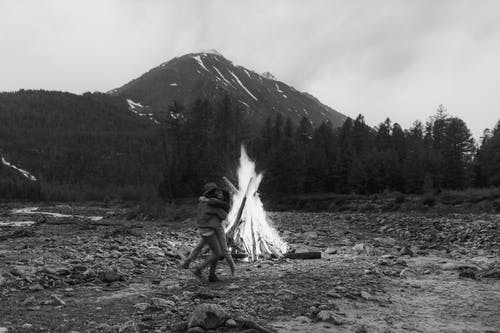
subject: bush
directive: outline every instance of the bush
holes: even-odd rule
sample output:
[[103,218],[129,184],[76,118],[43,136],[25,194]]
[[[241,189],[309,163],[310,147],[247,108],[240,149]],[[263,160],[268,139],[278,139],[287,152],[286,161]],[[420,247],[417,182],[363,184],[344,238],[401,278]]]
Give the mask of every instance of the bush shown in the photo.
[[432,194],[425,194],[422,199],[422,203],[426,206],[431,207],[435,206],[435,205],[437,201],[436,197]]
[[406,200],[406,195],[400,192],[397,192],[395,198],[395,203],[400,204],[404,203]]

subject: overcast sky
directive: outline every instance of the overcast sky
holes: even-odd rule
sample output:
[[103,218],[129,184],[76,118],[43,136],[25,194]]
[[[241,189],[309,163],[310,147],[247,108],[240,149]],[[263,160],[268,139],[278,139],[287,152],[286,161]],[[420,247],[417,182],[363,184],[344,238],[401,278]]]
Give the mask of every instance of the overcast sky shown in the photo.
[[307,0],[198,0],[179,0],[0,0],[0,91],[13,91],[21,88],[59,90],[81,93],[88,91],[106,91],[122,85],[153,67],[176,56],[205,49],[216,49],[233,62],[258,72],[270,71],[280,80],[302,91],[310,92],[326,104],[351,117],[363,113],[368,124],[377,125],[387,117],[407,128],[417,119],[425,121],[434,113],[439,104],[445,104],[449,113],[464,119],[477,139],[486,127],[492,128],[500,117],[500,1],[490,0],[365,0],[361,1]]

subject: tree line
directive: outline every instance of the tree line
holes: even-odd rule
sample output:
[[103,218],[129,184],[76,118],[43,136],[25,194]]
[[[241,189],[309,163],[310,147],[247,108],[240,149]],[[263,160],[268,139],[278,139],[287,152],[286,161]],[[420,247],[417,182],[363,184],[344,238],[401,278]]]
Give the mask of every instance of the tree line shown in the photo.
[[438,192],[446,189],[459,190],[471,187],[500,186],[500,123],[492,130],[487,130],[478,147],[475,143],[470,131],[462,119],[449,115],[441,104],[434,115],[425,123],[417,121],[408,129],[403,129],[399,124],[387,119],[374,128],[367,125],[362,114],[354,119],[348,118],[340,128],[334,128],[328,121],[315,128],[305,115],[297,125],[278,113],[268,119],[255,130],[250,130],[250,121],[245,113],[226,97],[217,105],[212,105],[207,101],[198,100],[189,113],[176,103],[169,109],[173,118],[166,120],[161,130],[166,164],[163,170],[163,179],[158,193],[165,198],[197,194],[204,182],[229,175],[234,179],[240,144],[246,145],[251,157],[257,161],[257,167],[266,173],[260,190],[270,196],[287,194],[328,192],[369,194],[387,191],[410,193]]

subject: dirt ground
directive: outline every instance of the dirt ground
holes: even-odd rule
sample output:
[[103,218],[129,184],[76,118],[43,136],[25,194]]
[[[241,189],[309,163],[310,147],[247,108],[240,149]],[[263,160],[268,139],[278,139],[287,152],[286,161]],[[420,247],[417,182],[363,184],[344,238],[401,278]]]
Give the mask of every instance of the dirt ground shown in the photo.
[[[63,213],[77,217],[14,213],[13,206],[2,205],[0,212],[0,332],[168,332],[172,324],[188,319],[198,303],[208,302],[221,305],[231,316],[248,318],[272,330],[281,332],[500,332],[500,215],[482,214],[449,214],[445,216],[417,213],[317,213],[277,212],[268,214],[282,236],[295,252],[320,251],[323,258],[313,260],[263,259],[257,262],[237,262],[237,275],[233,279],[228,276],[228,267],[223,264],[218,271],[222,282],[212,283],[197,279],[189,270],[177,268],[179,261],[198,240],[192,219],[180,221],[171,220],[141,221],[131,218],[126,209],[76,206],[60,206],[44,207],[36,211]],[[32,225],[20,226],[6,225],[14,221],[38,221]]]

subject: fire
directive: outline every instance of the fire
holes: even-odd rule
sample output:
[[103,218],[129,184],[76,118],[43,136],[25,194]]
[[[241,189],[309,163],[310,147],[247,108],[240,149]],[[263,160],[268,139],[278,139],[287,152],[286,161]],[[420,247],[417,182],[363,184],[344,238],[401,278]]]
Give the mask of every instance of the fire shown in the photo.
[[[259,197],[258,190],[263,177],[262,173],[257,174],[255,170],[255,164],[248,156],[244,147],[241,147],[240,164],[238,170],[238,190],[233,196],[233,203],[228,218],[228,224],[225,231],[229,231],[228,238],[232,240],[235,245],[245,251],[250,260],[254,261],[263,255],[272,255],[281,256],[288,251],[288,244],[283,241],[276,230],[271,224],[269,219],[266,215],[262,202]],[[236,222],[242,202],[244,205],[239,221]]]

